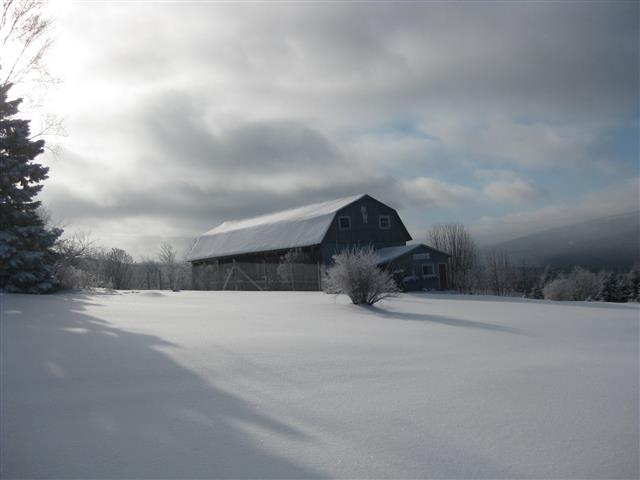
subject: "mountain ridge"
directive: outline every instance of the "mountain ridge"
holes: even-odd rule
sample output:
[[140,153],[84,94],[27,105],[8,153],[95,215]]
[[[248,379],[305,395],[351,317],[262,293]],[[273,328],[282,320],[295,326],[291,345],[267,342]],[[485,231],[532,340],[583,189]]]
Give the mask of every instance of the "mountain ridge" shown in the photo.
[[601,217],[577,223],[549,229],[483,247],[482,251],[497,250],[506,252],[514,261],[563,268],[567,268],[578,265],[594,269],[622,269],[627,268],[640,261],[640,210]]

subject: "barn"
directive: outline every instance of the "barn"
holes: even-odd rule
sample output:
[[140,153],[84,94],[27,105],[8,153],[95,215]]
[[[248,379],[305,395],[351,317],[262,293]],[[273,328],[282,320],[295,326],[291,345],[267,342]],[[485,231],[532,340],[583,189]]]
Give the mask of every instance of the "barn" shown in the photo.
[[251,218],[225,222],[201,235],[197,240],[189,256],[192,267],[194,288],[207,290],[244,289],[261,290],[321,290],[324,269],[331,265],[333,255],[348,248],[370,246],[376,250],[380,266],[389,270],[406,290],[447,289],[448,255],[423,244],[406,245],[412,239],[396,210],[366,194],[362,194],[309,205]]

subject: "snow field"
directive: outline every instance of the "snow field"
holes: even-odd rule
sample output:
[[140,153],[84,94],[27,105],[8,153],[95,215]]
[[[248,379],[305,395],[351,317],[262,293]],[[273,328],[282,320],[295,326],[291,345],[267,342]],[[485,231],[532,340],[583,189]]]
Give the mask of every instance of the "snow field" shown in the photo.
[[304,478],[327,477],[376,478],[638,478],[638,305],[563,303],[451,295],[407,294],[372,307],[354,307],[344,298],[316,292],[149,292],[108,294],[101,292],[44,296],[4,295],[0,297],[2,477],[129,478]]

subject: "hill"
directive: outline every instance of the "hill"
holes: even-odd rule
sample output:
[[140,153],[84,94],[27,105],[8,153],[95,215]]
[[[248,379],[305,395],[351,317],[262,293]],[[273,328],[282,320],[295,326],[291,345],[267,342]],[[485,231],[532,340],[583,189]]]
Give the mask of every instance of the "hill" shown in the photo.
[[626,269],[640,260],[640,210],[619,215],[603,217],[584,222],[551,229],[496,244],[486,248],[505,251],[516,261],[525,260],[530,263],[561,268],[568,268],[578,265],[594,269]]

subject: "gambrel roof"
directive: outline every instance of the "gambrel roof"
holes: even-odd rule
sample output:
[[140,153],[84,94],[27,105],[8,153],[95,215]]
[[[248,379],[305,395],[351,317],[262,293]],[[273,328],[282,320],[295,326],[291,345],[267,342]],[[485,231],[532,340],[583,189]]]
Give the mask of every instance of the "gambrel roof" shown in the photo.
[[325,236],[335,216],[338,211],[365,196],[365,194],[352,196],[304,206],[251,218],[234,221],[228,221],[205,233],[199,237],[189,256],[189,261],[257,252],[261,252],[305,247],[320,244]]

